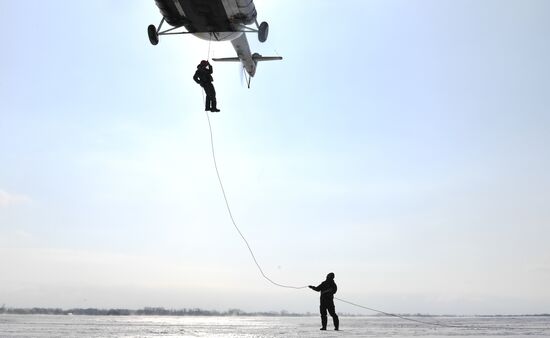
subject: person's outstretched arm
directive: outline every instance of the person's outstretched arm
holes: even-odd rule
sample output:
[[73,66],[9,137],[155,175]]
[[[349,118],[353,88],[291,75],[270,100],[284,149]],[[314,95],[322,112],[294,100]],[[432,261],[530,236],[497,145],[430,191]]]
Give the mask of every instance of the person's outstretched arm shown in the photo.
[[322,285],[323,287],[324,282],[322,283],[321,284],[317,286],[309,285],[308,287],[313,290],[319,292],[323,290]]
[[318,292],[319,291],[321,290],[317,289],[319,288],[312,285],[309,285],[308,287],[313,290]]

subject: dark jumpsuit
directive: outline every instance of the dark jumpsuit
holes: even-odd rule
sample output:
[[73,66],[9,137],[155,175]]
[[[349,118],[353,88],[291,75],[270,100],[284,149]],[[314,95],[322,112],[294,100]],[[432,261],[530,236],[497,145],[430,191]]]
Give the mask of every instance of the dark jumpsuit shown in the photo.
[[322,327],[326,329],[327,323],[327,309],[333,320],[334,326],[337,330],[339,327],[339,319],[335,311],[335,307],[333,299],[334,295],[337,291],[337,286],[333,279],[327,279],[316,287],[312,287],[312,289],[321,293],[320,298],[320,311],[322,323]]
[[212,83],[213,82],[213,78],[211,74],[213,73],[213,68],[211,65],[207,66],[201,66],[199,65],[193,77],[194,81],[199,84],[204,88],[206,95],[205,109],[207,110],[216,109],[217,102],[216,101],[216,93],[214,87]]

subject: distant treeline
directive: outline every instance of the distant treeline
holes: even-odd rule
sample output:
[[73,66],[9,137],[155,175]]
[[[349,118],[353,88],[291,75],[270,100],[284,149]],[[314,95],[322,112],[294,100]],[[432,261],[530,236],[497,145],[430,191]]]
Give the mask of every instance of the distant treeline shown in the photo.
[[226,311],[206,310],[196,308],[194,309],[166,309],[162,307],[146,307],[142,309],[135,310],[127,309],[107,309],[85,308],[64,309],[58,308],[12,308],[0,307],[0,314],[31,314],[54,315],[79,315],[102,316],[129,316],[133,315],[154,316],[270,316],[274,317],[279,316],[310,316],[310,313],[302,314],[288,312],[283,310],[279,312],[272,311],[268,312],[247,312],[237,309],[230,309]]
[[[206,310],[197,308],[191,309],[166,309],[162,307],[146,307],[142,309],[135,310],[127,309],[107,309],[85,308],[64,309],[58,308],[10,308],[3,306],[0,309],[0,314],[37,315],[78,315],[101,316],[266,316],[270,317],[287,316],[295,317],[318,316],[318,313],[313,314],[309,312],[305,313],[292,313],[284,310],[280,311],[258,312],[246,312],[239,309],[230,309],[226,311]],[[550,317],[550,314],[545,313],[541,314],[505,315],[475,315],[475,317]],[[409,317],[464,317],[461,315],[434,315],[417,313],[415,314],[399,314],[400,316]],[[338,313],[344,316],[365,316],[363,315]],[[384,316],[379,313],[372,316]]]

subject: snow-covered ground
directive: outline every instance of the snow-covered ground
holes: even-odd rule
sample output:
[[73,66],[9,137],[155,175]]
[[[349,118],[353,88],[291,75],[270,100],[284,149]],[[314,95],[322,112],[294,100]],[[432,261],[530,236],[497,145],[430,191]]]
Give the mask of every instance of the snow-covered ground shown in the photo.
[[[498,336],[515,337],[550,337],[550,317],[496,317],[488,318],[472,317],[434,318],[416,318],[425,321],[436,321],[443,324],[477,327],[483,327],[478,329],[450,328],[434,327],[401,320],[396,318],[378,317],[341,317],[341,331],[336,332],[332,330],[331,320],[329,316],[329,331],[319,331],[320,321],[318,317],[164,317],[130,316],[125,317],[85,316],[17,315],[0,315],[0,337],[100,337],[104,338],[119,337],[281,337],[451,337],[494,337]],[[503,327],[512,327],[515,329],[507,329]],[[487,327],[499,327],[493,329]]]

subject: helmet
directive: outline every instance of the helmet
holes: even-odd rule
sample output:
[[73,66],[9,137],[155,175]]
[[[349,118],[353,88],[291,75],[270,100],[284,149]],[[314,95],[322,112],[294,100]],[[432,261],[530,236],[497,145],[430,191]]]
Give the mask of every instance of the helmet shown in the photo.
[[327,279],[333,279],[335,278],[335,274],[333,272],[329,272],[331,273],[327,274]]

